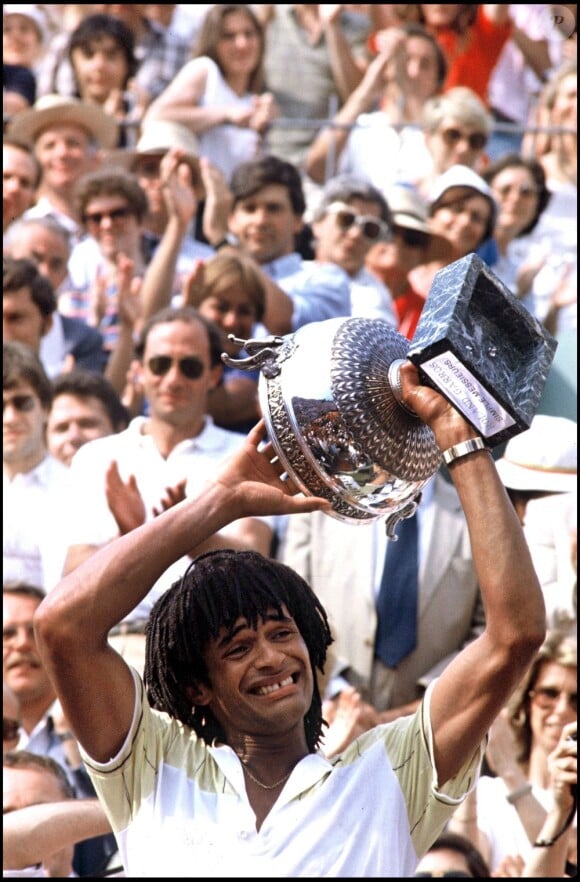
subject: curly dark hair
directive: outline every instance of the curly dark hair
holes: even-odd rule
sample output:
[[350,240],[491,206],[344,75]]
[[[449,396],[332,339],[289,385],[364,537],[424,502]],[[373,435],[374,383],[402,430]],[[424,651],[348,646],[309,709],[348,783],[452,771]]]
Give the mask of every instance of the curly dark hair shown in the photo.
[[[325,610],[306,582],[290,567],[254,551],[236,551],[227,549],[208,552],[197,557],[188,568],[183,577],[158,599],[151,612],[148,622],[144,679],[151,706],[172,716],[191,728],[210,745],[216,739],[225,742],[226,736],[211,710],[205,706],[193,706],[188,691],[200,683],[209,687],[211,678],[204,657],[204,651],[210,641],[216,640],[221,628],[232,629],[239,618],[244,618],[253,629],[273,613],[282,617],[284,606],[293,618],[307,647],[313,672],[323,673],[327,650],[333,639]],[[306,739],[310,752],[315,751],[323,734],[322,700],[315,675],[312,703],[304,719]]]

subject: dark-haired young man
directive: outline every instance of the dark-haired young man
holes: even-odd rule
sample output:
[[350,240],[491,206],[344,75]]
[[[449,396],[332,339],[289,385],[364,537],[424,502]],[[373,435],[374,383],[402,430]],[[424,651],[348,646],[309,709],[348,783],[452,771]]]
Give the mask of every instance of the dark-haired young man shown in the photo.
[[111,383],[103,375],[77,369],[60,375],[53,380],[53,396],[47,424],[47,442],[49,451],[66,466],[70,466],[73,457],[79,448],[89,441],[117,433],[127,428],[130,418],[127,410]]
[[266,426],[261,422],[217,476],[187,500],[101,550],[71,574],[43,602],[34,619],[41,652],[74,731],[84,749],[88,769],[111,818],[127,875],[175,876],[192,866],[201,877],[407,877],[443,828],[454,808],[475,784],[487,731],[545,637],[544,604],[520,526],[485,445],[465,445],[475,431],[437,391],[419,384],[418,370],[408,362],[401,369],[403,402],[430,426],[447,461],[472,533],[474,558],[487,612],[487,627],[433,683],[415,714],[366,732],[330,761],[316,751],[323,724],[316,675],[323,666],[331,636],[324,611],[304,581],[282,564],[248,553],[236,554],[228,549],[201,557],[154,606],[149,626],[145,683],[106,645],[109,628],[138,603],[165,569],[184,554],[203,549],[208,538],[233,518],[313,511],[329,505],[323,499],[300,497],[268,443],[261,448]]
[[[48,375],[52,376],[75,365],[96,372],[103,372],[107,366],[108,354],[105,350],[103,337],[97,329],[89,326],[81,319],[63,315],[58,311],[55,291],[51,282],[37,267],[35,260],[24,257],[18,259],[4,255],[3,260],[3,332],[5,341],[18,341],[24,343],[37,352]],[[50,219],[39,219],[40,226],[44,225]]]
[[264,274],[266,290],[266,306],[263,323],[270,334],[289,334],[307,323],[351,315],[350,279],[344,270],[336,264],[304,260],[296,248],[297,238],[303,230],[306,205],[300,173],[294,165],[275,156],[265,156],[259,159],[238,164],[234,172],[230,184],[232,204],[228,219],[229,234],[222,243],[213,243],[218,249],[231,238],[245,254],[254,260]]

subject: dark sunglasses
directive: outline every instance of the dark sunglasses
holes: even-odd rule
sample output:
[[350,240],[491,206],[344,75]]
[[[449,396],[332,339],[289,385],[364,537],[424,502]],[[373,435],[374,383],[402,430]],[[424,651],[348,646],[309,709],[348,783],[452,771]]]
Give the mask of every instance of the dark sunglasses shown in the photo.
[[556,703],[561,695],[565,695],[571,709],[575,712],[577,711],[577,693],[569,693],[550,687],[538,687],[540,688],[530,690],[529,695],[532,699],[536,701],[537,705],[543,709],[551,709]]
[[150,358],[147,363],[149,370],[156,376],[164,376],[171,368],[174,363],[178,364],[180,371],[186,378],[191,380],[198,379],[202,374],[204,370],[204,364],[198,357],[190,356],[179,359],[174,359],[170,356],[158,355]]
[[13,740],[19,737],[20,723],[15,720],[3,717],[3,740]]
[[35,405],[35,397],[32,395],[16,395],[10,398],[3,399],[3,413],[7,406],[11,406],[19,412],[28,412],[32,411]]
[[417,878],[421,877],[426,878],[473,878],[470,874],[464,871],[460,871],[448,870],[450,871],[436,872],[437,873],[422,871],[424,872],[416,872],[413,876]]
[[92,224],[99,227],[105,217],[113,222],[125,219],[129,217],[133,214],[133,210],[130,207],[126,206],[110,210],[110,211],[86,213],[83,218],[84,222],[87,224]]
[[337,223],[341,230],[345,231],[355,224],[367,239],[373,241],[390,238],[390,227],[380,219],[365,215],[359,215],[341,203],[333,203],[327,208],[327,213],[334,215]]
[[421,231],[395,225],[393,228],[393,235],[399,237],[407,247],[425,248],[429,243],[430,237],[428,233]]
[[475,150],[481,150],[486,144],[488,139],[486,134],[480,132],[472,133],[468,135],[456,128],[449,128],[441,131],[441,136],[447,146],[451,147],[457,145],[462,139],[468,142],[470,149]]

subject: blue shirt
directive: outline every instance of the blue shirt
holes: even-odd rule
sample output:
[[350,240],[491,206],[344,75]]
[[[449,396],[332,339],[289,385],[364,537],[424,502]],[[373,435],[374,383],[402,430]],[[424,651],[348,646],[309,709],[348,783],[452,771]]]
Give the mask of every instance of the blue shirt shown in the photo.
[[350,281],[348,276],[337,264],[303,260],[297,251],[261,265],[262,270],[280,286],[292,299],[294,306],[292,318],[292,328],[293,332],[307,323],[323,321],[334,318],[351,316]]

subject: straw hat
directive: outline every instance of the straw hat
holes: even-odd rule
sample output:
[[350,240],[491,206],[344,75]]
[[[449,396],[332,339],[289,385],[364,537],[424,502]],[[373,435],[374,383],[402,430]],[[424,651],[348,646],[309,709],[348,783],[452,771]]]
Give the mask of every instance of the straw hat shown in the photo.
[[163,156],[170,148],[177,147],[184,149],[184,159],[192,168],[193,182],[199,181],[199,144],[197,138],[186,126],[167,120],[160,120],[143,127],[141,135],[134,149],[120,149],[112,151],[108,157],[108,162],[129,171],[133,170],[136,162],[140,157],[148,155]]
[[119,132],[117,123],[97,105],[88,103],[72,97],[66,97],[56,94],[49,94],[39,98],[33,106],[16,114],[11,121],[7,130],[8,134],[33,143],[43,130],[51,126],[67,124],[74,124],[88,131],[102,149],[110,149],[118,143]]
[[452,244],[443,236],[435,232],[430,228],[427,215],[427,205],[415,187],[405,184],[393,184],[384,191],[391,212],[393,225],[418,231],[429,235],[429,244],[424,262],[429,262],[437,260],[447,260],[455,256]]
[[497,460],[496,466],[503,484],[510,489],[524,491],[541,491],[554,493],[575,491],[577,484],[577,423],[567,418],[541,414],[537,414],[533,419],[528,429],[509,440],[503,456]]

